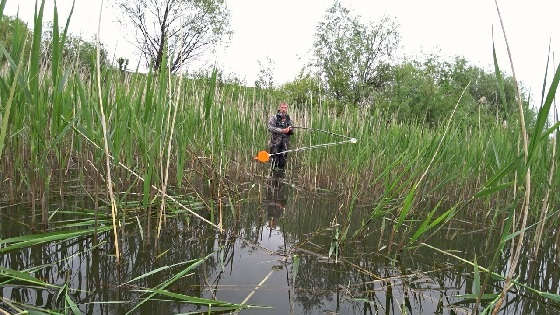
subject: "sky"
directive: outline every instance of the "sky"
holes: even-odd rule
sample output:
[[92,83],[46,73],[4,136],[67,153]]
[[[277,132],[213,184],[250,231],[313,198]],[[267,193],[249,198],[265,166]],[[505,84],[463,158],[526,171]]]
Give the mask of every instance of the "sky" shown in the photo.
[[[293,80],[310,58],[315,28],[333,2],[329,0],[225,0],[231,12],[232,37],[227,46],[208,51],[205,56],[196,62],[196,67],[209,67],[214,65],[242,79],[249,85],[253,84],[259,70],[259,62],[269,58],[273,61],[274,80],[277,85]],[[500,68],[508,74],[512,73],[494,0],[427,0],[423,1],[407,0],[378,1],[374,0],[341,0],[342,4],[350,9],[365,22],[378,20],[383,16],[394,17],[398,23],[401,37],[400,57],[412,58],[433,53],[446,57],[463,56],[471,63],[493,72],[492,47],[492,27],[494,35]],[[531,92],[533,103],[540,98],[550,39],[556,65],[560,60],[560,29],[556,15],[560,10],[560,1],[552,0],[514,1],[500,0],[499,4],[513,59],[517,79]],[[121,24],[119,11],[111,4],[111,0],[104,0],[101,28],[101,39],[111,56],[130,58],[130,68],[135,68],[138,61],[130,30]],[[70,32],[88,39],[94,39],[97,32],[101,0],[76,0],[76,6],[70,26]],[[4,14],[15,16],[19,11],[19,17],[32,25],[35,0],[8,0]],[[72,0],[58,0],[59,18],[64,21],[70,10]],[[45,21],[52,20],[53,0],[47,0],[45,11]]]

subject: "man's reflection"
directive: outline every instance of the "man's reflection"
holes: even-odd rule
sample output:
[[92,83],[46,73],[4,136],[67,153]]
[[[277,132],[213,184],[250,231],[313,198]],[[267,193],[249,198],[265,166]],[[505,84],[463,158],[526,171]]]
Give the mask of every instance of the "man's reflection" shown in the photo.
[[267,221],[268,227],[271,231],[276,229],[279,218],[283,215],[287,204],[286,185],[282,183],[282,176],[272,176],[267,183],[266,188],[266,193],[265,198],[263,202],[267,215]]

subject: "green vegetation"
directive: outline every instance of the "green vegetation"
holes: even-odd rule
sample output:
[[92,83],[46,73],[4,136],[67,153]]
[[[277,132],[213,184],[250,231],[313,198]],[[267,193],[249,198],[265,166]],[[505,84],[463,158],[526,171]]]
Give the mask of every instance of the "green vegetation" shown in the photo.
[[314,48],[315,64],[318,74],[324,81],[329,95],[336,100],[356,105],[362,105],[370,102],[375,91],[386,85],[390,62],[398,47],[400,39],[396,22],[387,17],[374,24],[364,24],[356,17],[352,16],[350,11],[342,6],[339,1],[335,1],[332,7],[328,9],[323,21],[319,23],[315,36]]
[[[359,138],[358,146],[349,144],[290,155],[289,180],[302,189],[313,191],[328,190],[346,199],[343,213],[336,212],[328,256],[337,260],[348,243],[366,239],[379,230],[370,228],[382,220],[381,239],[388,244],[387,256],[392,257],[427,245],[434,233],[453,224],[453,219],[485,217],[491,232],[501,237],[487,247],[494,254],[488,267],[473,258],[463,258],[474,266],[475,289],[472,296],[478,303],[489,294],[493,300],[483,307],[499,305],[499,292],[485,285],[490,277],[516,284],[556,303],[560,297],[523,284],[523,279],[512,281],[515,270],[502,277],[499,255],[504,251],[518,260],[521,246],[528,246],[526,233],[539,226],[538,243],[544,233],[558,229],[559,184],[558,163],[558,125],[549,122],[560,75],[560,68],[555,70],[554,79],[545,92],[546,100],[536,114],[528,106],[528,99],[517,90],[515,78],[503,77],[496,62],[496,73],[488,73],[460,58],[448,63],[436,57],[394,64],[379,60],[372,69],[353,61],[367,57],[373,47],[361,45],[373,29],[394,38],[378,48],[385,52],[396,48],[396,29],[383,23],[361,29],[351,50],[328,46],[341,40],[328,36],[335,19],[322,23],[325,41],[316,42],[319,72],[303,71],[299,78],[279,88],[253,88],[222,80],[217,70],[207,77],[191,78],[171,74],[175,67],[164,48],[158,70],[144,74],[123,72],[124,58],[117,69],[102,55],[95,59],[95,45],[67,35],[68,22],[61,32],[55,8],[53,26],[45,39],[42,28],[44,0],[36,11],[33,33],[18,20],[2,16],[0,46],[0,174],[1,203],[13,203],[28,199],[34,212],[40,206],[43,228],[47,230],[53,214],[49,200],[57,197],[64,203],[67,179],[76,180],[96,203],[105,198],[106,175],[111,169],[116,201],[110,200],[115,220],[98,216],[97,209],[86,222],[94,228],[54,232],[1,240],[0,253],[45,243],[114,230],[115,245],[118,227],[130,224],[132,216],[143,215],[158,230],[154,246],[171,207],[182,206],[223,233],[224,202],[246,198],[240,183],[268,175],[268,166],[253,162],[255,152],[264,149],[268,137],[264,122],[282,99],[291,102],[290,114],[297,125],[326,130]],[[157,295],[231,310],[246,306],[186,296],[167,291],[167,287],[207,259],[208,252],[200,259],[166,281],[143,291],[147,295],[138,306]],[[295,135],[294,148],[334,141],[329,134],[300,132]],[[51,286],[27,273],[1,268],[0,277],[46,287]],[[203,206],[192,209],[169,196],[195,192]],[[63,310],[77,310],[66,286],[56,286],[64,300]],[[356,200],[372,209],[357,221],[352,220]],[[333,60],[321,59],[336,49],[352,53]],[[346,19],[348,12],[336,3],[331,11]],[[123,206],[134,199],[138,202],[134,211]],[[198,183],[203,182],[211,191],[202,195]],[[350,18],[348,26],[362,26]],[[294,272],[294,282],[300,263],[299,257]],[[100,70],[96,72],[95,61],[100,61]],[[106,139],[106,152],[100,149]]]

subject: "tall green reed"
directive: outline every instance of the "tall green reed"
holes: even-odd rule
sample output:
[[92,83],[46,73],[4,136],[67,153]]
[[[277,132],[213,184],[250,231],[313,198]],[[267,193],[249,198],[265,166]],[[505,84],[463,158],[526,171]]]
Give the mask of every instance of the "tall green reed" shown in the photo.
[[[17,67],[13,76],[13,80],[10,89],[9,96],[4,107],[4,111],[0,119],[0,159],[2,158],[2,154],[5,143],[6,136],[7,132],[8,124],[10,117],[11,109],[14,98],[14,95],[19,77],[23,67],[23,63],[25,54],[21,53]],[[27,38],[23,41],[26,42]]]
[[113,189],[113,183],[111,175],[111,165],[108,141],[107,124],[102,97],[100,56],[100,49],[101,41],[100,37],[103,0],[101,2],[97,35],[97,55],[96,70],[98,99],[101,117],[101,123],[103,134],[103,139],[106,167],[106,182],[108,194],[110,199],[111,207],[112,220],[114,239],[116,262],[120,263],[120,254],[118,237],[117,226],[117,205]]
[[[227,198],[226,190],[234,189],[235,183],[225,177],[255,180],[255,175],[266,175],[269,166],[255,163],[252,158],[260,149],[265,149],[268,136],[265,123],[283,98],[282,94],[220,81],[214,72],[207,78],[184,78],[182,84],[177,84],[180,78],[165,71],[142,73],[123,73],[110,68],[103,68],[98,73],[101,79],[101,96],[96,86],[97,74],[78,71],[74,63],[50,61],[49,68],[37,64],[31,67],[31,56],[15,88],[14,104],[18,103],[7,126],[4,156],[16,165],[15,187],[32,199],[46,192],[46,177],[58,181],[63,175],[103,180],[98,171],[106,156],[81,135],[78,130],[98,145],[107,140],[108,151],[113,158],[111,165],[122,163],[142,176],[143,184],[126,170],[114,169],[116,191],[137,191],[142,193],[143,205],[148,213],[156,202],[161,213],[163,195],[153,188],[166,186],[166,195],[196,187],[197,182],[205,182],[215,189],[214,199]],[[418,122],[398,123],[392,119],[392,114],[372,107],[338,109],[329,106],[322,95],[309,95],[304,104],[291,104],[290,113],[296,124],[345,134],[359,139],[359,145],[350,144],[290,154],[287,178],[297,186],[336,191],[355,190],[357,198],[372,205],[371,211],[357,230],[347,230],[355,238],[372,222],[386,216],[399,221],[399,214],[404,213],[401,224],[409,220],[418,220],[406,233],[418,241],[447,221],[454,212],[453,205],[460,203],[473,213],[476,209],[488,213],[490,209],[508,204],[512,196],[513,171],[518,169],[516,148],[517,130],[512,121],[505,127],[500,123],[485,125],[466,123],[452,124],[446,132],[445,126],[428,127]],[[334,141],[331,135],[299,131],[294,136],[291,143],[292,148]],[[533,165],[531,175],[535,181],[548,180],[548,168],[539,162],[549,158],[538,145],[531,152]],[[424,176],[412,202],[406,201],[411,188]],[[98,103],[103,102],[103,109],[107,123],[105,132],[100,124],[101,108]],[[439,208],[421,208],[429,200],[442,201]],[[423,228],[431,227],[419,235],[415,233],[431,212],[431,219]],[[438,143],[445,135],[445,143],[431,163]],[[9,50],[10,59],[19,61],[19,51]],[[401,211],[405,202],[415,211],[407,213]],[[535,201],[546,192],[537,187]],[[540,214],[529,212],[530,220],[537,220]],[[541,132],[540,137],[543,144],[545,137],[550,128]],[[42,80],[33,81],[31,74],[36,72]],[[7,91],[2,90],[2,100],[8,99]],[[94,189],[84,179],[85,189]],[[551,191],[558,187],[553,181]],[[497,180],[493,174],[503,174]],[[27,158],[36,160],[28,164]],[[473,195],[478,196],[467,204]],[[38,92],[31,92],[36,85]]]

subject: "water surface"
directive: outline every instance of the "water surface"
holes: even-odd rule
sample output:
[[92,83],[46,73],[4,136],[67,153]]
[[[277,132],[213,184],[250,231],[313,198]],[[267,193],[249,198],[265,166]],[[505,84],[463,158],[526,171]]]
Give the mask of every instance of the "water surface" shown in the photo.
[[[389,216],[374,220],[363,234],[353,238],[353,233],[373,207],[359,201],[352,204],[348,198],[329,194],[308,193],[283,179],[268,179],[253,184],[247,200],[240,203],[222,205],[226,233],[221,234],[211,227],[190,217],[180,209],[169,205],[168,216],[160,238],[156,245],[155,215],[148,220],[144,210],[131,203],[124,223],[120,228],[121,264],[116,264],[111,230],[94,237],[92,233],[68,240],[55,241],[2,253],[0,266],[20,271],[39,266],[43,268],[31,274],[42,281],[60,286],[68,283],[69,295],[84,314],[124,314],[147,295],[140,290],[156,287],[189,266],[189,261],[210,255],[203,264],[169,286],[165,290],[190,296],[210,298],[233,303],[246,303],[268,307],[242,310],[244,314],[470,314],[475,306],[474,302],[458,296],[472,293],[474,268],[452,257],[422,246],[414,246],[403,251],[396,250],[401,239],[397,234],[390,243],[392,222]],[[426,242],[435,247],[472,261],[475,257],[480,266],[489,266],[498,240],[476,217],[466,214],[431,236]],[[558,293],[559,287],[558,251],[552,235],[543,247],[541,258],[528,264],[525,259],[520,268],[524,283],[543,291]],[[11,281],[2,285],[0,307],[13,312],[10,301],[47,309],[61,310],[64,301],[57,298],[58,290]],[[65,225],[81,223],[63,230],[81,230],[94,227],[94,208],[88,199],[74,198],[65,202],[52,198],[49,208],[50,221],[48,229],[52,232]],[[29,204],[1,208],[0,239],[35,233],[43,233],[37,213],[34,221]],[[514,289],[504,304],[506,314],[558,314],[560,308],[527,291]],[[157,294],[134,312],[140,314],[166,314],[208,311],[207,307],[183,303]],[[499,292],[502,282],[488,281],[485,293]],[[99,225],[111,224],[105,208],[98,215]],[[128,281],[164,266],[172,267],[133,282]],[[503,266],[508,255],[507,251],[500,255],[497,272],[504,274]],[[196,210],[217,221],[218,204],[212,214],[206,209]],[[187,196],[181,200],[196,208],[193,196]],[[341,238],[350,222],[347,240],[337,247]]]

